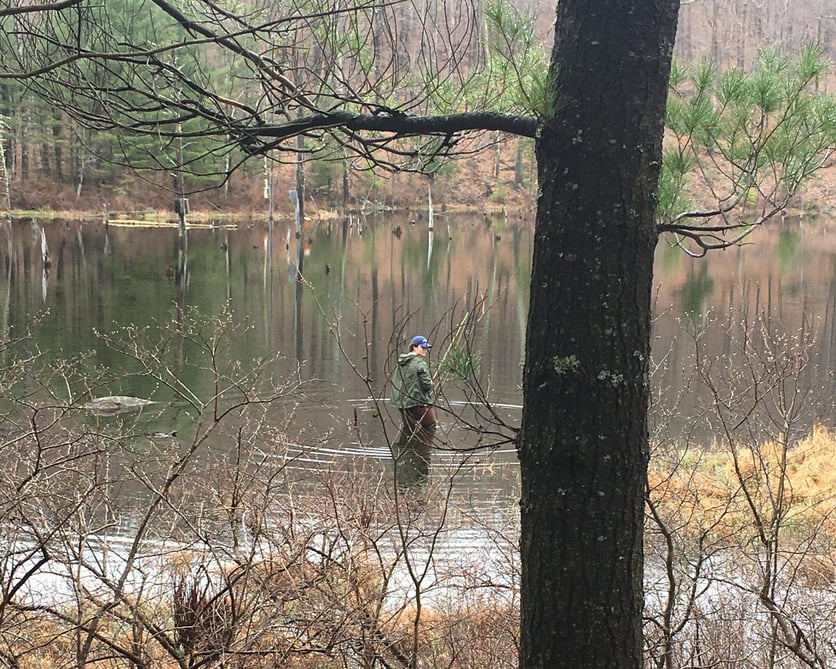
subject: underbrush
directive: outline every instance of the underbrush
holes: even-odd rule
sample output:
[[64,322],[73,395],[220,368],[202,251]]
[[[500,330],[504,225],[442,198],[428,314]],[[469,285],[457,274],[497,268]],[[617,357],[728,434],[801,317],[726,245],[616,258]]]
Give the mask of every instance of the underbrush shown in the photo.
[[[88,360],[44,360],[21,339],[2,348],[0,443],[0,665],[24,669],[84,667],[155,669],[207,667],[317,669],[335,668],[470,669],[516,667],[519,643],[519,525],[516,510],[479,507],[456,491],[459,477],[479,475],[479,451],[458,453],[419,485],[399,484],[389,463],[366,458],[325,460],[337,434],[323,434],[316,445],[300,446],[274,418],[275,405],[293,403],[299,382],[270,383],[270,360],[244,364],[226,359],[227,343],[238,334],[228,314],[205,320],[191,314],[166,328],[134,328],[102,338],[114,354],[130,357],[139,375],[177,400],[135,408],[120,394],[93,403],[120,382]],[[726,666],[757,669],[833,666],[834,660],[836,533],[831,457],[836,435],[821,425],[805,436],[787,419],[772,439],[754,439],[756,412],[748,410],[748,424],[727,417],[726,439],[710,447],[656,446],[651,464],[647,499],[645,641],[646,663],[659,669]],[[186,415],[189,430],[159,432],[174,411]],[[191,384],[200,373],[210,379],[205,399]],[[193,363],[180,358],[185,343]]]

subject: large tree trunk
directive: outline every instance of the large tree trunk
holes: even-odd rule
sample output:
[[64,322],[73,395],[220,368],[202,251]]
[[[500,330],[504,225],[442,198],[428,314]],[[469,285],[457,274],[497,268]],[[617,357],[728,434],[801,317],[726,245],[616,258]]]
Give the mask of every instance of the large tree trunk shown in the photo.
[[522,612],[521,667],[634,668],[641,667],[642,557],[643,500],[648,452],[647,441],[648,369],[653,252],[656,243],[655,206],[668,79],[679,0],[559,0],[552,66],[556,95],[553,115],[546,120],[537,144],[540,183],[524,378],[524,411],[519,446],[522,475]]

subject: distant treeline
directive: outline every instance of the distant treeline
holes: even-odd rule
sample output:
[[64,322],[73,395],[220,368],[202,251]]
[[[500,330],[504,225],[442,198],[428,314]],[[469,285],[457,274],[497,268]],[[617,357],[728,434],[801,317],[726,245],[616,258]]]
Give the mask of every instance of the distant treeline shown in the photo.
[[[91,123],[90,118],[108,119],[107,98],[89,106],[90,117],[82,123],[49,97],[49,88],[39,89],[28,80],[0,79],[0,134],[13,203],[18,206],[55,206],[55,199],[122,201],[151,206],[174,190],[174,164],[186,164],[188,173],[186,189],[191,194],[218,185],[228,197],[230,183],[238,184],[238,199],[259,197],[265,171],[263,160],[250,158],[231,142],[227,150],[217,152],[217,137],[202,137],[198,127],[182,145],[144,134],[133,136]],[[836,57],[836,11],[831,0],[810,0],[796,4],[783,0],[683,0],[675,55],[686,62],[708,59],[722,66],[750,67],[761,48],[775,48],[790,52],[807,42],[819,41],[831,58]],[[326,146],[318,147],[307,170],[312,188],[348,189],[343,167]],[[260,93],[249,89],[246,74],[234,74],[237,64],[219,62],[209,54],[202,66],[217,71],[212,77],[226,78],[241,91],[230,90],[229,96],[243,103]],[[555,6],[526,0],[517,8],[533,16],[547,54]],[[13,31],[14,15],[0,19],[5,35],[0,41],[0,58],[8,50],[20,55],[27,34]],[[461,47],[468,53],[460,61],[465,68],[479,59],[482,24],[473,19],[473,37]],[[89,70],[90,81],[107,76],[92,63]],[[115,87],[131,80],[130,65],[124,65],[124,81],[113,80]],[[111,12],[132,5],[129,1],[108,8]],[[233,182],[225,179],[239,165]],[[151,24],[143,28],[138,22],[136,30],[152,29]],[[143,171],[143,179],[136,179],[136,170]],[[109,84],[103,79],[98,83],[106,88]],[[516,165],[523,164],[518,151]]]

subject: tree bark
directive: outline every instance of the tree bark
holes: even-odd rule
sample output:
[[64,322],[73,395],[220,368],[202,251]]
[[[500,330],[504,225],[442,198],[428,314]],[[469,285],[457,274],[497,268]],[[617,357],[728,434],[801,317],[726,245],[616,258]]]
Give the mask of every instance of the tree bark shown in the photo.
[[59,110],[54,110],[52,120],[52,148],[54,159],[54,179],[59,183],[63,183],[65,178],[64,176],[63,159],[62,132],[62,119]]
[[642,546],[643,504],[648,454],[648,371],[653,253],[656,242],[655,209],[669,71],[677,22],[678,0],[560,0],[551,70],[556,92],[554,111],[545,121],[536,144],[540,187],[536,223],[530,309],[527,330],[523,417],[519,446],[522,475],[522,625],[520,661],[521,669],[554,667],[635,669],[642,666]]

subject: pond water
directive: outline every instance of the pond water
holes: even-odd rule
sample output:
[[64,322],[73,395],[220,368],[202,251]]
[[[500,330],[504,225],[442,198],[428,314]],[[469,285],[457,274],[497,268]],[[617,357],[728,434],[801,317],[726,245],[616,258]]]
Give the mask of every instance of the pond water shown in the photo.
[[[391,458],[385,432],[394,428],[392,417],[380,415],[374,399],[386,394],[385,382],[395,356],[414,333],[426,334],[435,344],[431,359],[442,357],[465,314],[479,325],[468,336],[484,388],[508,425],[518,424],[533,232],[532,222],[480,215],[437,215],[433,231],[426,222],[388,214],[374,217],[308,221],[299,236],[291,223],[255,221],[232,228],[216,225],[190,227],[185,248],[175,226],[141,227],[87,220],[17,221],[5,234],[1,321],[4,337],[21,335],[31,327],[31,345],[49,358],[95,351],[94,361],[117,377],[97,394],[134,396],[167,402],[166,389],[136,373],[136,364],[115,351],[97,333],[119,332],[125,326],[163,324],[183,319],[183,314],[219,315],[228,307],[233,321],[247,325],[231,336],[222,356],[243,361],[272,356],[270,376],[293,387],[275,418],[300,448],[309,447],[301,467],[329,467],[346,456],[377,459],[385,467]],[[815,337],[801,381],[815,392],[805,419],[833,425],[836,360],[836,238],[822,226],[786,224],[758,232],[750,245],[695,260],[663,242],[659,245],[656,267],[654,357],[660,364],[653,382],[658,391],[655,411],[675,419],[655,418],[673,440],[693,433],[710,440],[711,423],[704,419],[705,398],[691,391],[695,341],[689,333],[701,331],[702,356],[734,359],[737,325],[765,316],[769,328],[792,335],[802,327]],[[486,499],[514,500],[516,495],[515,454],[508,442],[476,455],[463,455],[458,447],[471,444],[468,432],[450,427],[442,430],[432,467],[455,466],[466,456],[480,461],[464,481],[471,493]],[[186,410],[157,413],[149,431],[188,434],[190,415]],[[183,380],[197,397],[208,398],[214,393],[212,376],[195,373]],[[467,407],[468,394],[450,387],[448,397],[452,407]],[[78,388],[68,401],[85,402],[91,398]],[[50,256],[45,272],[43,250]]]

